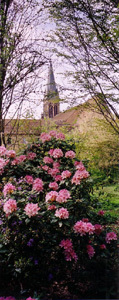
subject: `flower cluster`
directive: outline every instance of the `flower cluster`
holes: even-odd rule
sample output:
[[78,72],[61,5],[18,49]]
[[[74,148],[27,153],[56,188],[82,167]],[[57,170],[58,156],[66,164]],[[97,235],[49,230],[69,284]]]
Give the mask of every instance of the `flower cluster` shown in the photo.
[[68,219],[69,217],[69,213],[67,209],[62,207],[62,208],[56,210],[55,215],[57,217],[61,219]]
[[64,248],[64,252],[66,260],[67,261],[71,261],[73,258],[76,262],[78,258],[73,248],[73,246],[71,240],[67,239],[66,240],[62,240],[60,244],[58,245],[62,248]]
[[16,200],[12,199],[10,199],[6,201],[3,206],[3,211],[7,214],[5,215],[10,216],[8,215],[15,211],[17,210],[17,205]]
[[8,194],[12,194],[16,189],[16,187],[11,183],[7,183],[4,187],[3,191],[4,197]]
[[25,207],[24,209],[26,214],[26,216],[27,214],[29,218],[33,216],[35,216],[39,213],[37,212],[41,209],[38,207],[38,203],[34,204],[35,203],[28,203]]
[[76,233],[80,233],[81,236],[86,235],[87,232],[89,235],[94,233],[95,229],[95,227],[89,222],[77,221],[75,225],[74,226],[74,232]]

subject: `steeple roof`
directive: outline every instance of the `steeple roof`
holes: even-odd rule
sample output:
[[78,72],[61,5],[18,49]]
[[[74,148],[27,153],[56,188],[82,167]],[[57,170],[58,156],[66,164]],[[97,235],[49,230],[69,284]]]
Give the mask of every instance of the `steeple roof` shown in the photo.
[[56,86],[54,75],[52,64],[51,60],[50,59],[49,71],[48,75],[48,79],[46,93],[47,95],[51,93],[57,93],[58,92]]

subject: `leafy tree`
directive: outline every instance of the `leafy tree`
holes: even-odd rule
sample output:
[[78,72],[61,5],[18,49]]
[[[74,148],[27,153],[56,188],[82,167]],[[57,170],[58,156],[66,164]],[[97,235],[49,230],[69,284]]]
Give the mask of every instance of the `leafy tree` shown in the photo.
[[14,107],[12,117],[13,118],[19,119],[22,105],[24,100],[28,100],[28,95],[31,91],[35,90],[35,85],[37,72],[45,62],[45,59],[42,54],[39,40],[35,40],[33,34],[31,34],[39,24],[41,7],[40,8],[40,3],[35,0],[1,0],[0,3],[0,144],[3,142],[5,145],[5,138],[4,133],[5,123],[4,121],[10,109]]
[[55,35],[51,40],[56,44],[57,42],[58,47],[54,46],[54,50],[59,55],[65,58],[70,63],[72,67],[71,71],[66,74],[73,76],[73,80],[78,90],[82,92],[78,98],[83,96],[90,95],[95,101],[98,108],[117,133],[119,133],[119,114],[116,106],[119,104],[119,86],[118,79],[119,71],[118,67],[119,61],[119,13],[119,1],[101,0],[102,1],[94,0],[60,0],[58,1],[54,0],[44,1],[44,5],[49,11],[51,16],[56,24],[56,30]]

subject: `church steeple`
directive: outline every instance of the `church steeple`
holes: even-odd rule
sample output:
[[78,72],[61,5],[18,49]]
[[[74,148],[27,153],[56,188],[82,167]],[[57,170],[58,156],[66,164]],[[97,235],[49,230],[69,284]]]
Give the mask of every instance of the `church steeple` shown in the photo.
[[59,103],[59,96],[55,81],[53,69],[51,60],[50,60],[48,76],[48,78],[46,90],[43,106],[43,117],[47,117],[52,118],[60,112]]
[[59,92],[57,90],[55,81],[54,76],[52,65],[51,59],[50,61],[49,70],[48,77],[47,88],[46,92],[47,96],[49,93],[54,93],[52,92],[56,93]]

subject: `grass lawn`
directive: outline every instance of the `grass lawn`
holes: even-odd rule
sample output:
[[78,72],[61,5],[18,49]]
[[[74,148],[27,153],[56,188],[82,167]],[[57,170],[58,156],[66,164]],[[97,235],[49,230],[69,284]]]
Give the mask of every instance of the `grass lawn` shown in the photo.
[[106,212],[112,214],[110,215],[118,217],[119,215],[119,185],[117,182],[116,184],[112,184],[104,186],[100,186],[98,189],[94,189],[94,195],[99,199],[101,206],[102,204],[102,209],[106,210]]

